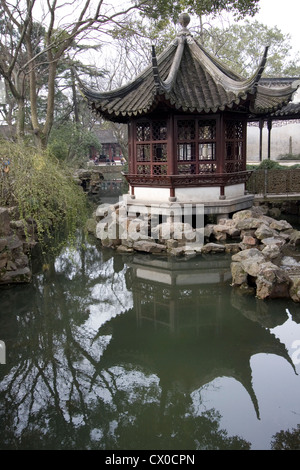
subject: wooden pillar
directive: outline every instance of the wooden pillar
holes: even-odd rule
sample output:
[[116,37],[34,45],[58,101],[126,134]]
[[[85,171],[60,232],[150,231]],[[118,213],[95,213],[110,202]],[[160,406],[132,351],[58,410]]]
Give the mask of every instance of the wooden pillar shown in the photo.
[[219,199],[221,200],[225,200],[226,198],[225,193],[225,189],[224,185],[221,185],[220,188],[220,194]]
[[217,127],[216,132],[216,151],[217,169],[217,173],[221,174],[225,173],[225,155],[226,151],[225,140],[225,128],[224,117],[225,116],[221,115],[217,117],[216,123]]
[[245,171],[247,166],[247,123],[246,118],[243,122],[243,126],[242,145],[242,170]]
[[[222,174],[226,172],[225,162],[226,158],[226,154],[225,131],[225,123],[224,114],[218,116],[216,122],[217,126],[216,133],[216,149],[217,169],[217,173]],[[220,190],[219,199],[222,200],[226,199],[225,193],[225,189],[224,185],[220,185]]]
[[174,117],[172,114],[168,116],[167,123],[167,155],[168,171],[168,175],[174,175],[176,167],[175,162],[176,157],[177,159],[176,145],[175,147],[174,124]]
[[136,173],[135,162],[135,150],[134,145],[135,147],[134,135],[134,131],[135,127],[133,122],[129,122],[128,125],[128,173],[130,174],[134,174]]
[[268,119],[268,159],[271,159],[271,136],[272,124],[272,120],[270,119]]
[[259,160],[261,163],[262,159],[262,149],[263,137],[264,119],[260,119],[259,122],[259,129],[260,133],[259,138]]
[[[169,114],[167,121],[167,155],[168,171],[168,175],[174,175],[177,170],[177,156],[176,143],[177,139],[175,139],[175,129],[174,114]],[[175,188],[171,186],[170,191],[169,197],[170,201],[176,201],[175,192]]]
[[[128,169],[128,173],[131,174],[136,174],[137,170],[136,165],[136,150],[135,146],[136,140],[136,127],[133,121],[128,124],[128,163],[129,161]],[[134,186],[131,186],[131,197],[133,198],[135,197],[134,192]]]

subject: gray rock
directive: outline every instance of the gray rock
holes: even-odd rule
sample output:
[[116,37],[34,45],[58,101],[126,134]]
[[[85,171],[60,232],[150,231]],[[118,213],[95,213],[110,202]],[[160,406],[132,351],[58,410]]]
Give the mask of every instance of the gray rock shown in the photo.
[[7,239],[5,238],[0,238],[0,252],[2,252],[6,247],[8,243]]
[[278,245],[274,244],[275,245],[267,245],[263,248],[262,253],[267,260],[270,260],[278,258],[280,255],[280,248]]
[[0,284],[11,284],[24,283],[28,283],[31,281],[32,275],[30,270],[27,266],[26,268],[14,270],[15,271],[6,271],[4,275],[3,274],[2,277],[0,273]]
[[242,220],[252,218],[256,218],[260,217],[264,214],[263,210],[259,207],[255,207],[255,206],[250,209],[247,209],[239,211],[234,214],[233,215],[232,219],[235,220]]
[[239,244],[235,243],[226,243],[225,246],[225,251],[226,253],[230,253],[234,254],[239,252],[240,250]]
[[134,250],[149,253],[160,253],[166,251],[166,246],[161,244],[156,243],[154,242],[141,240],[134,243],[133,246]]
[[261,265],[256,281],[256,294],[257,298],[261,299],[265,299],[270,298],[270,299],[279,298],[290,298],[290,292],[291,281],[289,277],[285,271],[271,262],[266,262]]
[[262,220],[255,218],[251,217],[253,218],[247,218],[240,220],[237,221],[236,225],[236,229],[241,230],[246,230],[257,229],[261,225],[263,224]]
[[100,205],[99,205],[96,210],[95,215],[96,221],[98,222],[109,215],[112,211],[112,207],[111,204],[105,203]]
[[10,219],[10,217],[8,209],[0,207],[0,237],[4,237],[10,234],[11,234]]
[[265,262],[265,258],[263,256],[263,261],[261,257],[257,255],[251,258],[246,259],[241,262],[241,264],[243,268],[249,275],[253,277],[257,277],[259,274],[262,263]]
[[280,231],[288,230],[294,228],[285,220],[273,220],[271,224],[270,223],[270,228],[275,230]]
[[300,267],[300,263],[294,258],[290,256],[286,256],[282,258],[281,263],[282,266],[293,267]]
[[215,253],[220,252],[224,252],[225,250],[225,245],[213,243],[207,243],[202,247],[201,252],[205,254],[214,252]]
[[268,212],[269,214],[272,218],[275,217],[277,218],[280,217],[281,213],[281,210],[279,208],[273,207],[275,208],[271,208]]
[[255,235],[257,239],[262,240],[266,238],[269,238],[274,236],[274,230],[273,230],[268,226],[265,224],[263,222],[255,232]]
[[184,247],[182,246],[180,247],[178,247],[170,249],[169,254],[176,257],[183,256],[185,253]]
[[263,255],[262,255],[261,251],[256,248],[249,248],[251,249],[244,250],[232,256],[232,261],[235,261],[240,262],[246,260],[250,258],[254,258],[259,257],[262,263],[265,259]]
[[300,245],[300,231],[296,230],[294,230],[290,235],[290,244],[292,244],[296,246]]
[[291,298],[294,302],[299,303],[300,301],[300,276],[296,276],[298,277],[292,277],[291,280],[291,284],[289,292],[289,294]]
[[240,286],[244,284],[247,284],[248,275],[246,271],[244,269],[241,262],[232,262],[231,265],[232,285],[235,286]]
[[126,246],[124,245],[119,245],[116,249],[117,252],[125,254],[129,254],[134,252],[134,249]]
[[[206,226],[205,224],[204,231],[204,238],[209,239],[212,234],[213,234],[214,226],[213,224],[207,224]],[[199,230],[201,229],[197,229],[195,230]]]
[[264,238],[262,241],[263,244],[266,245],[276,245],[280,247],[284,245],[286,242],[284,238],[272,237],[268,238]]
[[171,249],[179,247],[178,246],[178,241],[176,240],[170,239],[169,241],[168,239],[166,243],[167,249],[171,250]]
[[254,237],[253,236],[245,235],[243,238],[242,243],[247,246],[250,247],[255,247],[258,243],[257,239]]
[[156,227],[152,228],[151,233],[152,238],[157,239],[161,242],[166,240],[173,239],[180,241],[194,241],[196,238],[196,234],[191,225],[187,223],[175,222],[165,222],[160,224]]

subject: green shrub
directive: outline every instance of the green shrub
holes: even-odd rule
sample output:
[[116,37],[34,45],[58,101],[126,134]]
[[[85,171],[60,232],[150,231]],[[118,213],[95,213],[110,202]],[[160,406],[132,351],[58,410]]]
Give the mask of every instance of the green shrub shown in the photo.
[[264,159],[256,168],[257,169],[282,169],[283,167],[276,161],[268,159]]
[[[87,199],[80,186],[75,183],[70,173],[63,167],[61,163],[46,152],[39,151],[35,148],[0,140],[0,198],[0,206],[18,206],[20,219],[26,221],[32,220],[36,223],[38,239],[42,245],[48,240],[53,238],[61,229],[66,229],[69,241],[74,235],[79,222],[84,223],[87,216]],[[10,162],[8,174],[3,171],[4,164],[9,160]]]
[[246,167],[247,170],[255,170],[256,169],[258,165],[251,164],[247,164]]
[[300,154],[295,155],[293,154],[283,154],[285,155],[280,155],[278,158],[278,160],[300,160]]
[[53,126],[48,143],[48,151],[60,160],[65,162],[69,165],[77,168],[84,165],[89,159],[90,151],[91,147],[93,147],[101,154],[101,145],[96,135],[92,132],[87,130],[82,127],[71,122],[67,122],[63,124]]

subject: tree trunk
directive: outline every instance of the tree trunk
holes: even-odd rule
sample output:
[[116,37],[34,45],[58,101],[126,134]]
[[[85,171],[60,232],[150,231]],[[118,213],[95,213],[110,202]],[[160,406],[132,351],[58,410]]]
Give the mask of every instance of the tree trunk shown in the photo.
[[75,123],[78,124],[79,124],[79,119],[78,104],[76,90],[75,76],[73,68],[71,66],[71,79],[72,91],[73,103],[74,111]]
[[25,98],[21,97],[17,99],[17,107],[16,128],[16,132],[17,140],[19,141],[23,141],[25,133],[25,106],[24,99]]
[[31,122],[36,142],[39,147],[40,145],[40,126],[38,121],[37,100],[37,86],[35,66],[35,61],[31,59],[33,59],[32,45],[31,38],[31,27],[29,33],[26,37],[26,45],[27,49],[28,61],[32,60],[30,64],[29,79],[29,90],[30,98],[31,118]]
[[46,119],[45,124],[40,134],[40,139],[42,148],[46,148],[47,146],[49,135],[51,131],[53,125],[54,119],[54,110],[55,88],[55,82],[57,67],[57,60],[49,63],[48,91],[47,110]]

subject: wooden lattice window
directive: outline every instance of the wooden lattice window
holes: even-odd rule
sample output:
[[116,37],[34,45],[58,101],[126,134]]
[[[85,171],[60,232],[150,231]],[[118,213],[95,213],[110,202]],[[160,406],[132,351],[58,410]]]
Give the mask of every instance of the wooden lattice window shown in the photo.
[[177,124],[177,174],[195,174],[211,172],[215,172],[217,168],[216,161],[216,119],[178,119]]
[[136,162],[137,174],[162,175],[167,175],[167,120],[150,121],[146,120],[144,121],[140,121],[136,123]]
[[228,173],[243,171],[245,168],[245,126],[244,122],[240,121],[229,120],[225,122],[225,171]]

